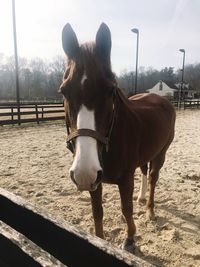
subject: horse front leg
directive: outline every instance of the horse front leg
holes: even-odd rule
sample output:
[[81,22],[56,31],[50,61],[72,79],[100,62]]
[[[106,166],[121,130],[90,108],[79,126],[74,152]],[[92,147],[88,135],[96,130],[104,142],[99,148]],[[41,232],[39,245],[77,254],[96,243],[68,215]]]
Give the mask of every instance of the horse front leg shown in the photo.
[[132,199],[134,186],[133,183],[133,178],[131,177],[127,180],[126,181],[127,177],[123,180],[127,182],[126,183],[120,184],[118,185],[121,199],[121,206],[122,212],[125,218],[127,225],[127,236],[122,246],[122,248],[128,251],[133,252],[134,252],[135,247],[134,244],[134,236],[136,231],[136,227],[133,218],[133,201]]
[[90,192],[92,208],[93,215],[95,227],[95,232],[96,236],[100,237],[100,238],[104,239],[103,226],[103,215],[102,198],[102,184],[100,183],[95,191]]

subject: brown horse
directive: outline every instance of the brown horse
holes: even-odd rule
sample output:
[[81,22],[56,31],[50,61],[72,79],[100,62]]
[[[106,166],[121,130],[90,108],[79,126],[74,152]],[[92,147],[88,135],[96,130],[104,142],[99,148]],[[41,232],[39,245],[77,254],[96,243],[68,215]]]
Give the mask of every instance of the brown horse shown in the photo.
[[103,238],[102,182],[117,184],[120,192],[122,212],[127,222],[127,235],[123,248],[130,249],[134,243],[134,236],[136,229],[132,216],[133,210],[133,205],[132,198],[134,186],[133,174],[137,166],[141,168],[143,175],[138,201],[145,199],[147,184],[146,179],[149,165],[149,197],[147,203],[147,214],[150,219],[154,219],[154,193],[160,170],[165,160],[165,154],[174,136],[175,114],[174,108],[166,99],[154,94],[139,94],[129,99],[124,95],[117,85],[114,74],[112,73],[110,61],[111,43],[111,36],[109,28],[103,23],[100,27],[96,35],[96,42],[87,43],[79,45],[76,35],[69,24],[65,25],[62,34],[62,40],[63,48],[68,58],[68,65],[60,89],[64,96],[65,102],[66,121],[68,132],[67,144],[74,155],[73,163],[70,169],[70,175],[72,180],[80,191],[85,190],[90,191],[96,235]]

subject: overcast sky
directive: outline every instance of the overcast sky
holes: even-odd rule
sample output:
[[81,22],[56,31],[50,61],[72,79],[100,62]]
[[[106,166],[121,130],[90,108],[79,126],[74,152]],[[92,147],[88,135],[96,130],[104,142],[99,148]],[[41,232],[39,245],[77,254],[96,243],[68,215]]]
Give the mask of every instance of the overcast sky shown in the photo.
[[[16,11],[18,42],[18,52],[21,57],[40,57],[50,59],[56,55],[64,55],[62,50],[61,39],[61,32],[64,25],[69,22],[75,31],[80,42],[83,42],[95,39],[96,32],[101,22],[105,22],[109,26],[112,36],[112,65],[115,72],[119,73],[125,69],[130,70],[135,70],[136,38],[136,34],[131,32],[131,28],[138,28],[140,33],[139,48],[139,66],[147,67],[151,66],[158,69],[171,66],[177,68],[181,67],[183,54],[178,50],[183,47],[186,52],[186,64],[195,63],[200,62],[200,0],[16,0]],[[0,0],[0,52],[8,56],[13,54],[12,20],[11,11],[11,0]]]

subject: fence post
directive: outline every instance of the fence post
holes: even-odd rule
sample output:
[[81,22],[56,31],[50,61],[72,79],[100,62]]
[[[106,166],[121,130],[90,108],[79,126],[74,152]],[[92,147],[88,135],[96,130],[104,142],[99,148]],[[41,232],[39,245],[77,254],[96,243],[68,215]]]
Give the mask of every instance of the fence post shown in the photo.
[[43,111],[44,113],[44,109],[42,105],[41,110],[42,108],[42,120],[44,116],[44,115]]
[[11,107],[11,119],[13,122],[14,118],[13,111],[13,107]]
[[37,104],[35,104],[36,116],[37,124],[39,124],[39,119],[38,112],[38,108]]

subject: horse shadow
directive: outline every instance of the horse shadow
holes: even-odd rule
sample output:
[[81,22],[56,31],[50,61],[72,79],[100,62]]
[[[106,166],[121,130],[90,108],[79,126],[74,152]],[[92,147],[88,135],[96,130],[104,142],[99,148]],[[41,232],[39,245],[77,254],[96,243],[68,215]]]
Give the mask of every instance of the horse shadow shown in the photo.
[[166,263],[163,262],[163,259],[158,256],[154,256],[150,254],[147,255],[142,252],[139,248],[138,246],[133,254],[140,258],[149,263],[153,265],[151,266],[155,266],[162,267],[166,266]]
[[[167,205],[161,204],[160,206],[159,204],[159,209],[161,209],[168,212],[169,213],[171,213],[174,217],[178,217],[180,219],[184,222],[186,222],[192,225],[196,228],[200,230],[200,223],[199,225],[200,220],[200,216],[196,216],[191,213],[183,211],[181,211],[174,207],[168,207]],[[186,227],[181,227],[179,223],[175,224],[172,220],[168,220],[169,223],[174,225],[174,226],[190,233],[196,234],[196,231],[192,229],[190,229]]]

